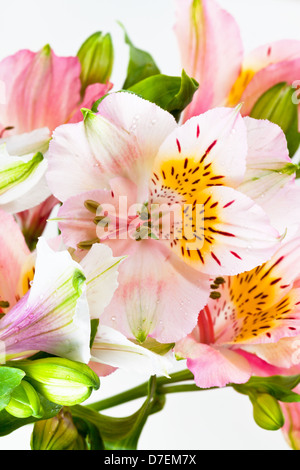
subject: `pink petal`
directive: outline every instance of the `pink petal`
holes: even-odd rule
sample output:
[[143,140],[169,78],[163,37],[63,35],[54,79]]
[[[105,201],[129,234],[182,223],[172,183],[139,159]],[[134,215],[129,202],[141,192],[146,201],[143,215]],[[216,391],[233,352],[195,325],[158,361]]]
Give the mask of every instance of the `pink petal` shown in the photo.
[[272,64],[261,70],[256,73],[246,88],[242,96],[241,100],[243,103],[242,113],[244,116],[249,115],[257,100],[268,90],[277,84],[282,82],[286,82],[290,85],[299,78],[300,70],[300,58],[288,60]]
[[175,345],[175,353],[180,357],[187,358],[187,366],[194,375],[195,382],[200,388],[223,387],[230,383],[244,383],[248,381],[251,375],[251,368],[247,360],[237,353],[225,348],[216,348],[210,345],[198,343],[190,337],[187,337]]
[[[157,106],[130,93],[123,92],[110,94],[99,104],[99,114],[87,114],[84,123],[72,124],[62,126],[54,132],[49,151],[49,160],[48,183],[54,194],[59,200],[64,201],[69,197],[85,191],[107,188],[109,179],[118,176],[129,178],[135,183],[140,185],[144,198],[146,194],[146,187],[154,159],[159,147],[165,138],[176,126],[174,118],[168,113]],[[66,182],[65,174],[69,175]]]
[[183,67],[187,73],[198,81],[200,86],[184,116],[185,120],[206,111],[210,108],[224,104],[225,100],[240,72],[243,54],[243,48],[238,26],[233,17],[227,12],[221,9],[214,0],[203,0],[197,3],[195,15],[192,11],[193,1],[177,0],[177,15],[176,32],[181,54]]
[[[187,181],[182,177],[192,178],[196,181],[201,178],[195,187],[198,191],[204,187],[216,185],[220,183],[224,185],[236,186],[243,181],[246,168],[247,144],[247,137],[245,124],[237,109],[225,108],[217,108],[189,120],[184,124],[173,131],[165,140],[161,146],[155,160],[153,173],[158,173],[164,162],[172,161],[175,175],[178,171],[180,180]],[[189,178],[188,183],[184,185],[184,191],[194,181]],[[188,172],[192,166],[194,170],[191,177]],[[178,181],[173,181],[178,187]],[[165,179],[164,185],[168,185]],[[188,159],[187,165],[184,163]],[[167,178],[171,175],[166,174]]]
[[123,261],[119,268],[119,285],[110,304],[104,312],[101,318],[102,323],[112,327],[120,331],[128,337],[135,337],[142,341],[149,335],[163,343],[172,342],[181,338],[192,330],[196,323],[199,311],[206,304],[209,294],[209,278],[190,268],[168,252],[160,242],[151,239],[138,242],[132,240],[122,253],[118,247],[120,242],[116,241],[111,245],[115,257],[126,253],[129,257]]
[[14,126],[13,133],[21,133],[28,132],[37,128],[47,127],[52,130],[59,125],[67,121],[80,101],[80,63],[76,57],[57,57],[47,45],[45,48],[36,53],[26,50],[22,50],[15,54],[4,59],[0,64],[0,80],[4,82],[6,89],[6,103],[0,106],[0,122],[5,126]]
[[[113,86],[110,82],[106,83],[107,84],[98,83],[90,85],[86,88],[84,97],[82,102],[80,103],[80,107],[83,108],[91,109],[93,105],[98,99],[102,97],[110,91]],[[73,123],[80,122],[83,118],[83,114],[79,108],[72,117],[67,122]]]
[[1,247],[0,254],[0,301],[5,301],[9,302],[10,308],[13,307],[18,299],[19,287],[19,283],[21,276],[23,267],[30,253],[19,227],[12,216],[0,210],[0,243]]

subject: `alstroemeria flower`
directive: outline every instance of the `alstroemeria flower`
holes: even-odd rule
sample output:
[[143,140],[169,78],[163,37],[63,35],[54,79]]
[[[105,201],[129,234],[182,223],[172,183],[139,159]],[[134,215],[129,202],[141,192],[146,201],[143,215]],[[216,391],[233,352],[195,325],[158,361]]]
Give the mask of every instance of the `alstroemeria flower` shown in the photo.
[[[120,267],[119,287],[102,317],[102,322],[120,331],[129,338],[133,336],[142,342],[149,335],[161,342],[173,342],[191,331],[196,323],[199,311],[206,305],[209,294],[209,275],[234,274],[253,268],[270,258],[277,246],[278,234],[270,224],[267,215],[258,204],[237,189],[245,177],[248,146],[246,125],[237,110],[219,108],[192,119],[182,126],[178,126],[172,116],[155,105],[132,94],[123,92],[109,95],[100,103],[98,115],[85,110],[84,122],[62,126],[55,130],[49,152],[48,183],[54,194],[63,203],[58,216],[63,238],[67,246],[88,248],[98,241],[110,245],[115,256],[129,255]],[[160,226],[174,203],[179,212],[180,220],[184,222],[181,233],[177,223],[170,217],[169,231],[160,238]],[[127,201],[129,211],[122,210],[123,198]],[[158,211],[152,210],[155,205],[160,207]]]
[[214,284],[220,286],[212,296],[220,298],[210,299],[206,307],[200,312],[197,326],[191,334],[176,344],[175,350],[178,356],[186,358],[188,367],[194,374],[196,384],[201,387],[224,386],[228,383],[245,383],[257,367],[254,359],[252,366],[252,358],[257,357],[267,365],[288,370],[300,362],[297,346],[299,350],[300,314],[299,266],[300,258],[300,237],[295,237],[281,247],[269,261],[254,269],[245,273],[217,280]]
[[[14,212],[26,210],[43,201],[51,194],[44,179],[44,169],[47,164],[46,160],[43,156],[47,150],[52,131],[59,125],[68,122],[78,122],[82,117],[79,107],[90,106],[99,98],[109,91],[112,85],[97,83],[87,87],[83,97],[81,93],[82,84],[80,79],[81,67],[78,57],[57,57],[49,46],[45,46],[42,50],[36,53],[28,50],[21,50],[15,54],[4,59],[0,63],[0,80],[4,93],[5,102],[0,102],[0,144],[6,144],[8,154],[20,157],[31,155],[37,165],[29,172],[28,168],[20,164],[16,175],[16,163],[12,162],[10,166],[0,157],[0,183],[2,187],[2,193],[0,204],[5,211]],[[11,184],[6,183],[8,179],[14,182],[15,190],[11,191]],[[22,183],[22,190],[16,191],[20,179]],[[35,178],[36,186],[32,185]]]
[[256,102],[264,93],[275,85],[283,82],[292,85],[300,78],[300,41],[292,40],[285,40],[269,43],[256,49],[244,57],[243,46],[238,25],[232,16],[226,11],[220,8],[214,0],[176,0],[177,8],[177,20],[175,28],[181,54],[183,66],[187,73],[198,81],[200,86],[184,115],[184,120],[217,106],[235,105],[243,101],[242,115],[249,115]]

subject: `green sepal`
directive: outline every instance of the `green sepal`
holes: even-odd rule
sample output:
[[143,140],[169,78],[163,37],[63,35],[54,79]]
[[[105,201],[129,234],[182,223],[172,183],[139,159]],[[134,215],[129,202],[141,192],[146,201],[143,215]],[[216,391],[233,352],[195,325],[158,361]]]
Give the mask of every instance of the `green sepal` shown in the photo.
[[295,375],[293,376],[282,376],[260,377],[253,376],[247,383],[243,384],[232,384],[231,386],[238,392],[246,395],[257,394],[268,394],[272,396],[277,400],[288,403],[295,402],[300,402],[300,395],[292,391],[300,382],[300,375]]
[[96,335],[99,324],[99,319],[92,319],[91,322],[91,326],[90,343],[90,349],[91,349]]
[[266,119],[280,126],[286,137],[290,157],[293,157],[297,150],[300,144],[300,134],[298,131],[298,105],[294,103],[293,96],[295,92],[294,88],[286,83],[282,82],[277,84],[264,93],[256,102],[250,114],[251,117],[258,119]]
[[104,35],[102,32],[96,32],[89,37],[82,45],[78,51],[77,56],[81,64],[81,73],[80,77],[82,85],[82,94],[89,85],[97,83],[106,83],[109,79],[111,75],[113,66],[114,54],[112,39],[110,34],[108,33]]
[[147,52],[143,50],[136,48],[131,41],[123,25],[119,23],[124,31],[126,44],[130,47],[130,54],[128,66],[127,71],[127,76],[122,89],[127,89],[131,87],[138,82],[150,76],[160,74],[160,71],[151,55]]
[[25,375],[24,371],[17,368],[12,367],[0,366],[0,411],[6,407],[10,403],[11,395],[14,389],[19,386],[22,380]]
[[179,120],[181,112],[185,109],[192,100],[194,94],[200,85],[194,79],[189,77],[183,69],[181,77],[174,77],[161,74],[149,77],[137,83],[129,88],[129,91],[133,92],[145,99],[154,103],[172,114],[177,121]]
[[[147,338],[143,343],[143,347],[144,347],[152,352],[160,355],[164,355],[172,349],[175,345],[175,343],[160,343],[153,338],[147,337]],[[136,340],[132,339],[131,339],[132,342],[138,345],[141,343]]]

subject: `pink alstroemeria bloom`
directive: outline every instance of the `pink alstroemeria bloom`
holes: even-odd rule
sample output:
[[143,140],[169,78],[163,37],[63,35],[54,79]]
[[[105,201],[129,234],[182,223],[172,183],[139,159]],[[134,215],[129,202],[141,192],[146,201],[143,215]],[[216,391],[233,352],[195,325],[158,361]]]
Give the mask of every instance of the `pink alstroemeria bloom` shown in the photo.
[[[83,119],[79,109],[83,106],[92,106],[93,102],[107,93],[112,87],[111,83],[97,83],[88,86],[82,96],[82,86],[80,78],[81,70],[81,65],[77,57],[57,57],[50,46],[46,46],[37,53],[27,50],[22,50],[0,61],[0,81],[3,100],[0,103],[0,144],[4,144],[9,155],[18,156],[10,165],[6,155],[0,155],[0,207],[9,212],[14,213],[29,209],[28,218],[35,219],[42,212],[40,207],[30,209],[45,200],[51,193],[46,184],[45,175],[47,164],[45,156],[52,131],[58,126],[67,122],[77,122]],[[18,163],[18,169],[13,178],[8,179],[12,166],[14,170]],[[47,204],[49,208],[49,214],[56,201],[52,198]],[[31,159],[26,166],[23,160],[26,155],[31,155]]]
[[[119,268],[119,286],[101,321],[128,336],[143,341],[148,335],[163,343],[174,342],[189,333],[196,324],[199,311],[206,305],[209,294],[209,277],[215,275],[232,275],[254,268],[271,257],[278,245],[278,232],[270,225],[267,214],[260,206],[238,189],[245,180],[248,152],[247,126],[237,110],[219,108],[192,119],[179,127],[171,115],[157,106],[130,93],[122,92],[109,95],[99,104],[98,115],[86,110],[84,122],[64,125],[55,130],[49,151],[48,183],[54,194],[63,204],[58,214],[59,224],[65,244],[72,247],[89,247],[98,241],[110,245],[115,256],[129,255]],[[180,208],[180,215],[186,225],[181,234],[175,236],[175,221],[164,240],[147,229],[157,214],[147,211],[155,204],[164,205],[165,216],[173,203]],[[254,159],[259,153],[264,159],[270,148],[263,149],[263,142],[258,138],[259,145],[254,154]],[[130,210],[124,213],[119,209],[124,197]],[[277,125],[273,143],[281,141]],[[272,186],[266,172],[266,194]],[[280,164],[285,167],[287,163],[285,153]],[[104,223],[105,206],[109,207]],[[254,130],[250,139],[256,139]]]
[[276,369],[281,368],[280,374],[291,375],[291,369],[300,364],[299,346],[300,316],[299,264],[300,260],[300,237],[297,236],[280,247],[269,261],[246,273],[224,278],[225,282],[219,286],[220,299],[210,299],[206,307],[200,312],[197,326],[191,334],[176,344],[175,351],[178,356],[187,358],[187,366],[193,372],[196,384],[200,387],[207,388],[215,386],[224,386],[229,383],[242,383],[247,381],[253,373],[260,375],[275,375]]
[[183,67],[189,75],[195,78],[200,84],[199,89],[195,94],[192,102],[184,113],[184,120],[217,106],[231,106],[243,101],[242,115],[249,115],[255,103],[265,92],[276,84],[284,82],[290,85],[295,84],[295,92],[299,84],[300,68],[300,41],[292,40],[283,40],[269,43],[259,47],[244,57],[243,46],[238,26],[234,18],[226,11],[220,8],[215,0],[176,0],[177,10],[177,20],[175,28],[181,54]]

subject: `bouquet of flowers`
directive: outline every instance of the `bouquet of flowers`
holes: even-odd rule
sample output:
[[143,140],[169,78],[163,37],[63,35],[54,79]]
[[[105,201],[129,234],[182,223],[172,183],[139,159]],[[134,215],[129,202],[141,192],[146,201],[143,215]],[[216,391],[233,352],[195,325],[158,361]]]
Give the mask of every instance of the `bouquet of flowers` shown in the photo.
[[[250,398],[255,423],[265,430],[281,430],[292,449],[300,449],[300,220],[297,151],[300,144],[299,103],[300,41],[284,40],[266,44],[245,55],[237,22],[213,0],[173,0],[176,13],[175,31],[182,60],[182,72],[177,76],[164,75],[151,55],[133,43],[122,25],[129,55],[126,80],[120,90],[110,82],[115,53],[110,33],[95,32],[82,44],[76,57],[58,57],[48,44],[37,52],[22,50],[0,61],[0,437],[24,426],[33,423],[32,450],[135,450],[149,415],[162,411],[168,394],[228,387]],[[101,377],[113,375],[117,369],[147,373],[149,381],[125,392],[93,402],[84,403],[100,385]],[[143,397],[145,402],[131,416],[118,418],[107,415],[105,409]],[[180,360],[184,367],[174,372]]]

